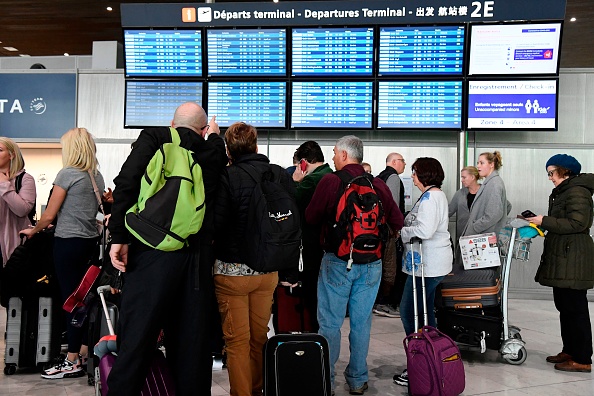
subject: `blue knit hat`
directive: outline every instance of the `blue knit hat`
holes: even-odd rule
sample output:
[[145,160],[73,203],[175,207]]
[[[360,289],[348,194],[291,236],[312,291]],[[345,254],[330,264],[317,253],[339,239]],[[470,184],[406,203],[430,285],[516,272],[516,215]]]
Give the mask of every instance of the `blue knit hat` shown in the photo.
[[546,164],[545,169],[551,166],[556,166],[561,167],[567,169],[574,175],[580,174],[581,168],[581,164],[572,156],[565,154],[556,154],[549,159]]

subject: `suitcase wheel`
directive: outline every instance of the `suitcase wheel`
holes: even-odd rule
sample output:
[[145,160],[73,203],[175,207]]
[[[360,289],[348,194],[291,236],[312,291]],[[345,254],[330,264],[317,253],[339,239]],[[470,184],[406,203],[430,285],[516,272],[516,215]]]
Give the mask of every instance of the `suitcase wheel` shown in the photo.
[[17,369],[16,365],[6,365],[4,369],[4,374],[7,375],[11,375],[15,374]]

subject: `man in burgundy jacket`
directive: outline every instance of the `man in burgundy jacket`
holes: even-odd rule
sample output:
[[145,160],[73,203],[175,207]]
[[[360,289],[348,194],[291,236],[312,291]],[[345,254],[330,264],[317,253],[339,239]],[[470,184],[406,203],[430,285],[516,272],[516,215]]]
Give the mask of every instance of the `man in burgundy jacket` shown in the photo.
[[[341,329],[348,306],[350,321],[350,360],[344,374],[350,389],[350,394],[361,395],[368,389],[368,371],[366,359],[368,354],[373,305],[378,291],[382,273],[382,264],[380,260],[364,264],[354,263],[351,270],[347,270],[347,262],[338,258],[329,246],[324,246],[325,252],[322,260],[318,282],[318,310],[317,314],[320,327],[319,333],[328,339],[330,351],[330,365],[332,388],[335,389],[334,381],[335,377],[334,366],[340,354]],[[336,215],[338,199],[344,190],[343,182],[335,172],[324,176],[319,183],[305,214],[307,223],[323,225],[322,240],[326,240],[327,225]],[[348,172],[353,178],[365,173],[361,163],[363,159],[363,143],[357,136],[346,136],[339,139],[335,145],[333,159],[336,170]],[[394,233],[403,227],[403,216],[396,204],[387,185],[380,178],[373,178],[373,186],[383,205],[386,221]]]

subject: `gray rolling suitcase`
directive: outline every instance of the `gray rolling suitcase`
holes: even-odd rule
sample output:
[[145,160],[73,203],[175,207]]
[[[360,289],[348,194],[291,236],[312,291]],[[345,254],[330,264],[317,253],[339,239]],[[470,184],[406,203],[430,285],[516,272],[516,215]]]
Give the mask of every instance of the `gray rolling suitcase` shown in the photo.
[[55,319],[56,313],[52,298],[48,297],[28,298],[12,297],[9,301],[7,313],[5,363],[4,374],[9,375],[15,374],[17,367],[32,367],[47,364],[60,353],[60,327]]

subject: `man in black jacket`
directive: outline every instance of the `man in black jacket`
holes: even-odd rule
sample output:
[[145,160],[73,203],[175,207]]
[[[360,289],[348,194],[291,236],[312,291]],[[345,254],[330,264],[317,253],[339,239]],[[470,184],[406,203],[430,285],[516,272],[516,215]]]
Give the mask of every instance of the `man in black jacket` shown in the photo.
[[125,273],[120,314],[118,341],[120,345],[118,357],[108,379],[109,395],[139,395],[152,359],[160,330],[164,329],[168,366],[174,378],[177,395],[210,395],[212,362],[209,325],[213,292],[212,269],[214,261],[213,243],[214,215],[212,211],[220,177],[227,163],[225,146],[214,116],[208,123],[206,113],[197,103],[187,102],[177,108],[171,124],[179,133],[182,147],[193,151],[194,157],[202,169],[205,192],[206,211],[202,227],[199,232],[189,238],[189,246],[180,250],[168,252],[153,249],[143,244],[127,231],[124,220],[125,213],[138,199],[141,181],[149,161],[162,144],[172,142],[169,128],[148,128],[141,132],[119,174],[115,180],[114,201],[109,227],[112,237],[112,246],[110,254],[114,267]]

